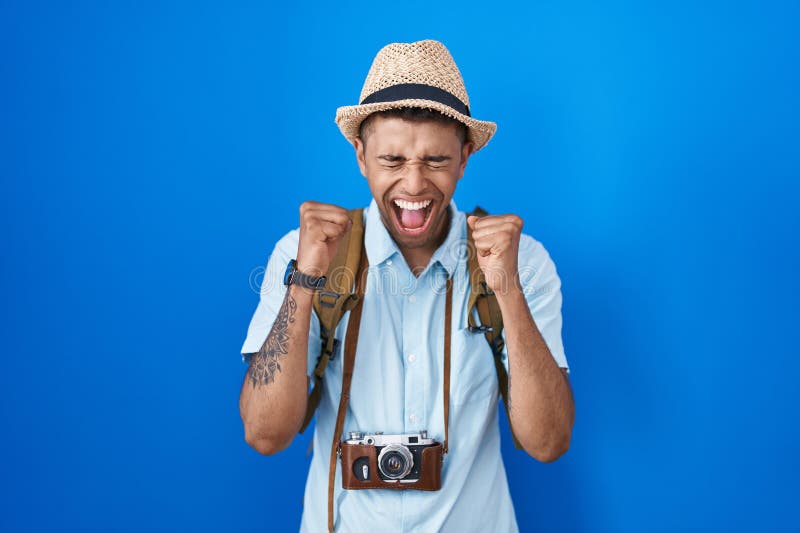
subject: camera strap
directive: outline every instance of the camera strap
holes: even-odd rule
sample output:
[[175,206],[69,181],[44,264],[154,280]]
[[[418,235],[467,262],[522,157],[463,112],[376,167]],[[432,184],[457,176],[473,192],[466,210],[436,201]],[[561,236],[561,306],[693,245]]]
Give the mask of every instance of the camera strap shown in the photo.
[[341,453],[340,446],[340,441],[349,398],[361,318],[366,283],[368,262],[365,250],[362,246],[360,265],[355,281],[357,288],[355,294],[357,298],[355,305],[350,311],[346,334],[344,349],[342,384],[340,399],[331,448],[329,471],[328,498],[328,530],[333,533],[334,529],[334,488],[337,459],[337,455]]
[[450,355],[452,304],[452,286],[453,284],[452,277],[448,276],[446,284],[445,317],[444,346],[443,381],[443,399],[444,429],[443,458],[448,452],[448,432],[449,412],[450,372]]
[[[357,288],[356,292],[357,300],[350,313],[345,340],[343,363],[342,387],[331,448],[329,471],[328,498],[328,529],[330,533],[334,532],[334,492],[337,458],[341,453],[341,437],[349,399],[362,311],[367,275],[368,261],[365,251],[362,247],[362,255],[356,280]],[[449,395],[450,389],[450,361],[452,306],[452,278],[448,277],[446,284],[443,378],[443,400],[444,428],[443,457],[448,453]]]

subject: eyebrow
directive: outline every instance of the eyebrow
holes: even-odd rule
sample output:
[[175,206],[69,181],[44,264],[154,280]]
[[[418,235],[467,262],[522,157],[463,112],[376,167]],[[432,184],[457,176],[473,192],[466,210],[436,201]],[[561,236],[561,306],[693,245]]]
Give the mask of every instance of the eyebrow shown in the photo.
[[425,157],[424,156],[423,160],[433,162],[443,162],[448,161],[452,159],[450,156],[442,155],[430,155]]
[[[453,158],[451,156],[443,155],[429,155],[422,158],[423,161],[434,162],[443,162],[451,160]],[[393,162],[398,162],[405,161],[408,159],[402,155],[390,154],[381,154],[377,158]]]

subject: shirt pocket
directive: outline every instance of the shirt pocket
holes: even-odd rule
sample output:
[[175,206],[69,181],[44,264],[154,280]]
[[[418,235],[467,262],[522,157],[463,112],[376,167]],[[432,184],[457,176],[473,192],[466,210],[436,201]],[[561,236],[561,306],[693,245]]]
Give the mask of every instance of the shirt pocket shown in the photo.
[[463,404],[486,399],[498,393],[498,385],[492,352],[483,334],[477,333],[470,333],[467,327],[453,332],[451,356],[451,400],[453,404]]

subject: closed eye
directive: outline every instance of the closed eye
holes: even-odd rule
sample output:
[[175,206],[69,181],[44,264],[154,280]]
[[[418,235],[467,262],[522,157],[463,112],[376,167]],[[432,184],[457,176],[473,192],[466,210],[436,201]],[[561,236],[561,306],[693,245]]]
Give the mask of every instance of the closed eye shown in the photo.
[[383,154],[377,157],[381,162],[382,166],[389,168],[396,168],[402,165],[406,160],[406,158],[402,156],[390,154]]
[[[442,155],[423,156],[422,160],[430,169],[438,169],[447,167],[452,158],[450,156]],[[389,168],[397,168],[408,161],[407,157],[391,154],[381,154],[377,158],[383,166]]]
[[438,169],[447,168],[452,158],[450,156],[440,155],[433,156],[427,156],[424,158],[429,168],[434,169]]

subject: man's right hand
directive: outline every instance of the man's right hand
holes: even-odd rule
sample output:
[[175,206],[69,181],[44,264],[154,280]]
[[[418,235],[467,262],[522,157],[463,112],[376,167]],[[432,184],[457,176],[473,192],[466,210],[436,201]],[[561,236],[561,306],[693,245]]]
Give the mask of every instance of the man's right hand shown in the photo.
[[346,209],[330,204],[307,201],[300,206],[300,219],[299,242],[297,257],[297,269],[302,272],[314,276],[325,275],[335,255],[342,238],[350,227],[351,222]]

